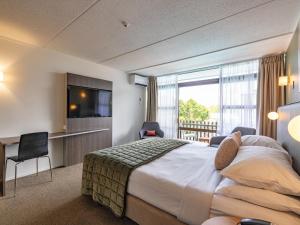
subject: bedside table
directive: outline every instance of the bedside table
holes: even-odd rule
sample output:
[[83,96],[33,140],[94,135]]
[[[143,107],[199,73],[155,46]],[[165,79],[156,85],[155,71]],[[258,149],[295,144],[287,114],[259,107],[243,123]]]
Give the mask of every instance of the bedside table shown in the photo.
[[219,217],[214,217],[207,220],[203,223],[201,224],[204,225],[235,225],[239,224],[240,218],[228,216],[217,216]]

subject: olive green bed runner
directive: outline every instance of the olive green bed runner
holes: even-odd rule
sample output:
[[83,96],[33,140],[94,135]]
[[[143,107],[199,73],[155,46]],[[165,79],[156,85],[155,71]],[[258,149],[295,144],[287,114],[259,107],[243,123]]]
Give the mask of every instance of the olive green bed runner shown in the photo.
[[126,144],[96,151],[88,154],[85,156],[83,164],[82,187],[82,194],[92,196],[93,200],[111,209],[115,215],[120,217],[124,215],[125,211],[125,204],[128,180],[131,173],[134,169],[142,165],[150,162],[160,157],[170,151],[188,143],[180,140],[156,138],[150,138]]

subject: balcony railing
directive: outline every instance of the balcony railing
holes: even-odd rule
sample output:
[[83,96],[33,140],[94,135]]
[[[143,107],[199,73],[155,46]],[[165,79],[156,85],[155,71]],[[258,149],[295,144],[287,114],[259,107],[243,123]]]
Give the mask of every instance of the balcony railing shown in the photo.
[[218,126],[217,122],[199,121],[179,121],[178,132],[178,138],[188,140],[198,141],[208,143],[211,137],[216,136],[217,134],[217,130]]

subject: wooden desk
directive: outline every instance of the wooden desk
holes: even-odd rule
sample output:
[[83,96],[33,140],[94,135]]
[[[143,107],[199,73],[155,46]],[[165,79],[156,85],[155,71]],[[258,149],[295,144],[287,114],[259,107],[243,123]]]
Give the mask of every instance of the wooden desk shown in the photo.
[[[0,196],[4,196],[5,194],[5,189],[6,173],[5,169],[6,151],[6,146],[17,144],[19,144],[20,140],[20,136],[15,136],[17,137],[12,137],[0,138]],[[64,139],[70,137],[81,135],[94,133],[98,132],[109,131],[108,127],[103,129],[99,129],[82,131],[78,132],[62,132],[50,133],[49,136],[49,140],[59,139],[62,138]]]

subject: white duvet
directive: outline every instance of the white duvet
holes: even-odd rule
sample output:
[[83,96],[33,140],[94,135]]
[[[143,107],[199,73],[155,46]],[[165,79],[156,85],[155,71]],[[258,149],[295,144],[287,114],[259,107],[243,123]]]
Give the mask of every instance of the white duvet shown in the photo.
[[203,144],[192,142],[172,151],[148,164],[142,166],[134,170],[129,178],[128,193],[141,199],[175,216],[180,220],[185,223],[193,225],[200,225],[204,221],[209,218],[210,211],[213,194],[215,189],[220,182],[221,177],[214,167],[214,159],[217,149],[215,148],[206,147]]

